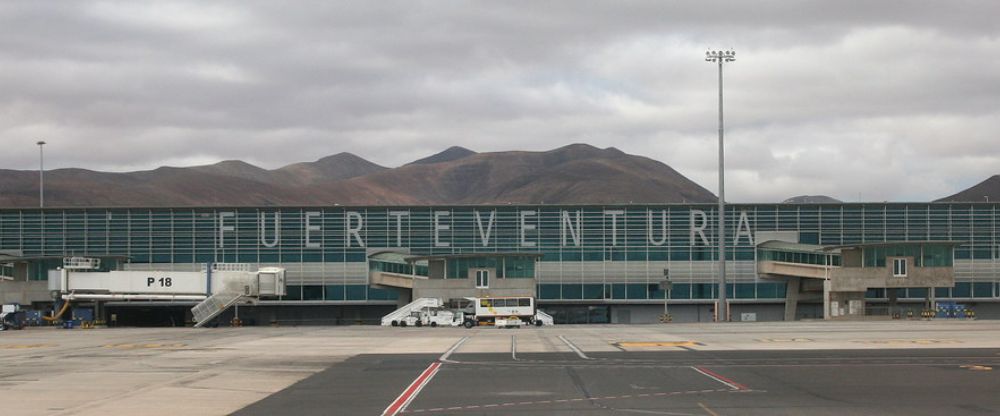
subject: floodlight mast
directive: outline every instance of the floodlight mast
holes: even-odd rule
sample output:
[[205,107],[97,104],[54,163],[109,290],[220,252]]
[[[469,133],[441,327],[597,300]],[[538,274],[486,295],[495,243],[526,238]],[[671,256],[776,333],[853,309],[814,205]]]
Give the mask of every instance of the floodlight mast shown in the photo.
[[705,61],[718,64],[719,110],[719,122],[718,126],[719,142],[718,148],[719,156],[719,162],[718,175],[719,179],[718,202],[718,266],[719,270],[718,303],[716,310],[717,322],[725,322],[729,320],[729,315],[727,299],[725,235],[725,199],[724,176],[724,132],[723,109],[723,62],[735,62],[735,50],[720,50],[712,51],[706,51]]

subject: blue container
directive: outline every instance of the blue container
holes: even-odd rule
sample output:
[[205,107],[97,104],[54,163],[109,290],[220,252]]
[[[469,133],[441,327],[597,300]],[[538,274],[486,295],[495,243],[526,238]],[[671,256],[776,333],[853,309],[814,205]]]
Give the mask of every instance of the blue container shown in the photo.
[[83,321],[93,321],[94,311],[92,308],[74,308],[72,315],[74,320]]
[[72,320],[67,320],[63,322],[63,329],[73,329],[74,327],[74,321]]

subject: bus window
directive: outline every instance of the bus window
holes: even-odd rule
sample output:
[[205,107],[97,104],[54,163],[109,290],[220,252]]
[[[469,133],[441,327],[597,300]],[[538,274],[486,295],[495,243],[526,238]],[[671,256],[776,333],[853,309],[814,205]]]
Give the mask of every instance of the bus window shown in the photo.
[[494,299],[494,306],[499,308],[500,307],[507,307],[507,300],[505,299]]
[[490,300],[486,299],[481,299],[480,302],[480,307],[487,308],[491,307],[491,305]]
[[529,307],[530,305],[530,298],[519,298],[518,301],[518,306],[523,307]]

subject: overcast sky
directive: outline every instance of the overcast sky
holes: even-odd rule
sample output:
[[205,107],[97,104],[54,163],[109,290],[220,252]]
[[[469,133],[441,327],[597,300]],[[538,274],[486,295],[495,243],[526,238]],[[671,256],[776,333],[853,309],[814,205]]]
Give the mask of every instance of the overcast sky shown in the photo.
[[476,151],[545,150],[577,142],[618,149],[662,161],[712,191],[717,191],[717,67],[703,59],[706,48],[735,48],[738,60],[725,67],[727,171],[727,199],[738,202],[774,201],[801,194],[825,194],[849,201],[922,201],[949,195],[1000,171],[1000,2],[697,1],[433,2],[405,1],[63,2],[0,2],[0,168],[37,169],[37,140],[46,139],[46,168],[71,167],[119,171],[202,164],[238,158],[269,169],[345,151],[386,166],[396,166],[456,144]]

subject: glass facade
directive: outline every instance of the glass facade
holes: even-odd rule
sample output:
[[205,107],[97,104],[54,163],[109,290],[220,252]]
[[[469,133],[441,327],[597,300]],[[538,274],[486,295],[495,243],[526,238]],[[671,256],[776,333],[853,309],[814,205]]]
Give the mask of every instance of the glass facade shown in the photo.
[[920,244],[922,245],[868,247],[863,250],[863,267],[886,267],[886,261],[887,257],[914,257],[914,266],[921,267],[948,267],[953,266],[952,248],[948,245],[934,244]]
[[[130,261],[123,268],[188,270],[206,262],[239,262],[281,266],[287,268],[289,301],[367,301],[392,300],[394,293],[367,287],[370,267],[397,267],[369,264],[367,254],[379,249],[404,250],[414,255],[526,252],[542,255],[538,261],[515,262],[496,269],[506,277],[539,276],[539,297],[546,300],[599,302],[613,300],[656,302],[665,296],[656,286],[667,268],[674,283],[671,299],[714,299],[717,270],[716,205],[667,204],[663,205],[576,206],[535,205],[408,207],[137,208],[63,209],[0,209],[0,250],[21,250],[24,256],[126,256]],[[997,203],[859,203],[855,204],[732,204],[727,206],[727,265],[731,296],[736,299],[775,299],[784,297],[784,285],[759,279],[756,272],[756,235],[763,231],[795,231],[803,244],[834,245],[899,241],[959,241],[953,264],[958,285],[948,293],[950,297],[995,297],[1000,276]],[[949,264],[949,253],[926,250],[914,257],[925,266]],[[464,265],[448,269],[458,273]],[[885,255],[871,256],[876,262]]]

